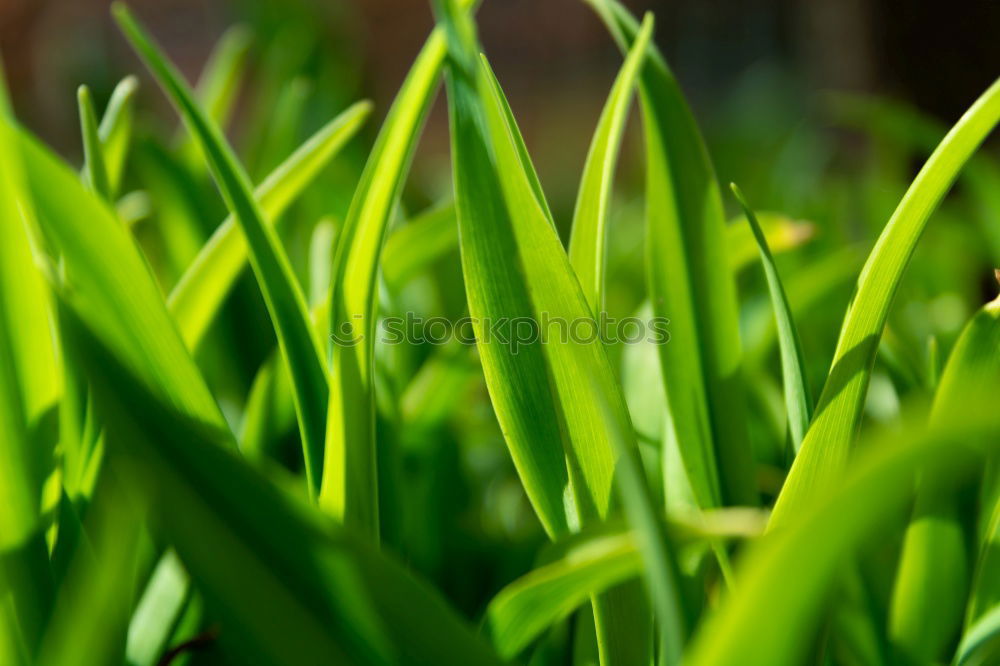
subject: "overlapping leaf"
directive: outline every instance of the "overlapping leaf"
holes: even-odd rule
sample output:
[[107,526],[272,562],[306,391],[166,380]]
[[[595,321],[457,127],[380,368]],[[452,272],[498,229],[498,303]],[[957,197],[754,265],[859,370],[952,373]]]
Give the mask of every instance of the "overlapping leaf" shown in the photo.
[[[659,52],[652,47],[639,77],[647,151],[647,259],[649,288],[655,314],[671,321],[671,343],[658,346],[671,418],[696,499],[704,507],[732,504],[755,504],[756,500],[740,371],[740,346],[734,281],[730,273],[719,268],[727,264],[724,240],[724,219],[719,189],[701,136],[678,84]],[[626,9],[613,0],[589,0],[624,51],[635,41],[639,26]]]
[[114,13],[121,27],[178,109],[205,155],[222,195],[242,230],[249,249],[249,257],[274,325],[282,352],[288,364],[303,445],[307,482],[313,496],[319,492],[323,450],[322,446],[328,385],[324,356],[308,316],[305,300],[282,247],[272,227],[264,222],[264,216],[252,193],[248,177],[218,128],[197,105],[187,85],[135,21],[124,5],[115,5]]

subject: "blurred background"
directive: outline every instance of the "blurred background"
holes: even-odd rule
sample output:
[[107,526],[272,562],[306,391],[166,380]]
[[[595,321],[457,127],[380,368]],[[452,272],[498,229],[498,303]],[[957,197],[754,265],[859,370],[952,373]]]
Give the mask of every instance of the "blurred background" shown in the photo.
[[[950,124],[991,81],[1000,67],[1000,3],[992,0],[906,2],[902,0],[626,0],[634,11],[653,10],[657,15],[656,40],[672,64],[712,142],[722,142],[741,125],[751,127],[765,149],[767,138],[815,116],[818,97],[829,90],[877,93],[904,100]],[[374,99],[383,113],[433,21],[427,0],[135,0],[131,3],[189,77],[195,78],[219,35],[234,22],[248,23],[258,37],[253,51],[260,57],[268,44],[308,69],[335,68],[329,79],[337,93],[323,92],[324,102],[334,104],[361,95]],[[579,171],[596,117],[621,58],[594,13],[579,0],[485,0],[479,14],[483,41],[522,125],[557,210],[571,204],[575,181],[561,176]],[[69,156],[79,152],[73,96],[76,85],[87,81],[101,99],[125,71],[142,71],[110,22],[106,0],[0,0],[0,45],[19,113],[31,127]],[[423,155],[438,159],[446,149],[446,120],[439,104],[423,146]],[[147,89],[145,102],[163,105],[162,97]]]
[[[738,182],[765,220],[802,337],[814,397],[820,392],[855,278],[870,248],[920,166],[956,119],[1000,74],[1000,2],[871,0],[625,0],[631,10],[656,12],[656,40],[682,84],[703,131],[721,183]],[[372,122],[293,207],[281,232],[296,270],[311,294],[326,292],[309,274],[310,256],[323,266],[382,118],[433,23],[428,0],[130,0],[135,11],[190,80],[197,81],[215,53],[227,50],[234,65],[229,107],[218,114],[256,182],[326,121],[363,96],[376,102]],[[387,470],[398,497],[381,497],[398,523],[383,526],[387,543],[473,617],[497,587],[526,569],[544,539],[510,463],[473,353],[454,362],[447,350],[401,347],[380,352],[387,376],[379,398],[395,393],[404,414],[380,413],[380,446],[400,446],[398,467]],[[110,21],[107,0],[0,0],[0,45],[16,111],[23,122],[76,166],[82,161],[75,92],[80,83],[91,85],[100,110],[123,75],[140,76],[137,124],[124,189],[147,205],[134,229],[166,293],[225,213],[198,156],[186,153],[175,115]],[[561,231],[566,238],[586,150],[622,56],[593,12],[580,0],[484,0],[478,16],[482,40],[523,132]],[[904,398],[926,398],[942,360],[970,314],[998,292],[992,269],[1000,264],[1000,172],[995,136],[969,166],[930,224],[897,296],[865,409],[870,422],[892,423]],[[754,444],[765,493],[780,487],[785,429],[773,318],[753,242],[741,221],[730,229],[732,268],[738,279]],[[236,429],[254,378],[275,347],[274,337],[252,275],[246,274],[198,360]],[[633,108],[612,207],[607,304],[612,317],[644,312],[642,131]],[[447,117],[442,94],[429,119],[395,224],[450,200]],[[663,424],[655,348],[612,349],[644,452],[655,452]],[[458,318],[465,305],[455,240],[432,268],[380,303],[382,308]],[[301,457],[289,404],[266,431],[264,448],[295,470]],[[443,368],[448,380],[423,389],[422,378]],[[725,208],[735,216],[735,203],[724,189]]]

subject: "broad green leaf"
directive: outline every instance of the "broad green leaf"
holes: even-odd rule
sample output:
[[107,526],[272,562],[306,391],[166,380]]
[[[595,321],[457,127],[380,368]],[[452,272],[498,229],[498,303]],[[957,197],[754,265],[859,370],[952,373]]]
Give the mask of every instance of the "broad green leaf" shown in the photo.
[[[930,482],[922,481],[911,521],[907,528],[894,587],[889,627],[892,640],[910,660],[933,661],[942,659],[962,623],[964,607],[969,590],[968,557],[958,498],[951,492],[937,488]],[[987,395],[1000,388],[1000,298],[980,309],[964,329],[950,355],[934,399],[931,420],[947,419],[968,393]],[[996,551],[997,533],[990,532],[982,544],[968,608],[968,619],[971,624],[1000,600],[1000,578],[992,573],[998,562]]]
[[557,559],[533,570],[504,588],[491,600],[484,621],[498,653],[505,658],[514,658],[546,629],[565,617],[595,594],[638,575],[641,569],[641,559],[633,534],[620,532],[571,541]]
[[53,247],[59,251],[71,300],[84,312],[87,324],[112,340],[121,359],[182,413],[207,423],[222,424],[224,420],[198,369],[188,353],[166,308],[155,280],[134,240],[108,207],[85,189],[75,174],[25,132],[21,131],[19,145],[24,162],[26,179],[37,209],[40,225]]
[[924,663],[937,662],[946,657],[946,648],[952,644],[962,622],[969,578],[968,555],[957,503],[951,489],[942,492],[923,483],[918,493],[911,521],[906,529],[892,596],[888,632],[893,645],[906,659]]
[[[639,78],[647,152],[647,259],[648,283],[655,314],[670,319],[671,341],[659,350],[671,419],[696,499],[703,508],[729,504],[757,504],[757,497],[748,436],[741,373],[741,354],[735,286],[731,272],[719,269],[727,264],[722,203],[717,182],[700,132],[677,82],[658,50],[651,47]],[[613,0],[588,0],[609,28],[622,50],[628,49],[637,37],[638,25],[625,8]]]
[[89,88],[85,85],[78,88],[78,103],[85,162],[84,169],[87,185],[96,194],[105,201],[111,201],[112,193],[107,168],[105,163],[102,145],[98,131],[98,124],[91,94]]
[[51,607],[53,586],[43,527],[43,484],[51,471],[54,440],[47,427],[61,393],[61,366],[55,347],[50,293],[35,263],[41,240],[33,205],[27,187],[15,129],[7,101],[5,84],[0,70],[0,607],[0,660],[12,664],[31,663]]
[[[394,100],[370,154],[341,232],[331,272],[330,311],[330,331],[337,337],[331,347],[331,366],[324,467],[320,503],[330,514],[378,539],[377,481],[374,422],[375,416],[373,369],[378,263],[388,224],[399,197],[423,123],[436,92],[447,48],[443,32],[436,28],[422,48]],[[471,6],[471,0],[463,0],[463,6]]]
[[134,112],[133,107],[134,96],[138,88],[138,80],[135,76],[129,75],[122,79],[114,89],[98,128],[98,134],[100,138],[111,191],[113,195],[118,192],[125,165],[131,138]]
[[[170,293],[168,304],[189,348],[196,349],[247,261],[247,242],[235,218],[230,215],[216,230]],[[348,140],[355,135],[371,111],[370,102],[358,102],[330,121],[273,171],[257,188],[255,195],[268,223],[280,219],[283,212]]]
[[282,353],[288,363],[302,440],[307,482],[313,496],[319,491],[322,459],[322,442],[328,386],[326,368],[320,344],[311,325],[305,300],[283,248],[272,227],[264,222],[264,216],[253,195],[249,179],[219,129],[198,106],[186,83],[146,35],[124,5],[116,4],[113,12],[121,28],[177,108],[203,151],[222,195],[241,228],[246,239],[251,263],[274,326]]
[[133,586],[133,568],[138,547],[139,528],[137,507],[111,471],[106,469],[102,474],[86,519],[86,531],[94,548],[77,548],[70,569],[59,591],[52,617],[41,645],[37,662],[38,666],[117,666],[123,662]]
[[5,105],[0,105],[0,330],[0,410],[3,414],[0,424],[0,457],[0,551],[22,543],[38,528],[42,485],[49,468],[41,432],[45,416],[55,405],[61,390],[58,380],[60,373],[53,337],[51,299],[42,275],[34,264],[40,241],[34,207],[26,187],[16,130]]
[[159,531],[173,546],[220,627],[219,640],[235,663],[275,664],[301,663],[412,664],[495,664],[500,662],[430,588],[344,529],[331,523],[316,510],[268,481],[233,452],[228,431],[193,422],[154,396],[147,385],[118,363],[115,354],[84,325],[74,342],[73,357],[83,364],[93,386],[99,413],[107,427],[110,456],[133,492],[145,499]]
[[568,250],[569,258],[587,298],[595,314],[604,309],[604,286],[606,262],[607,217],[615,168],[636,80],[646,55],[653,31],[653,15],[647,12],[640,30],[613,85],[590,146],[578,192]]
[[879,340],[897,287],[930,215],[947,192],[961,168],[1000,119],[1000,83],[999,79],[976,101],[942,141],[918,174],[891,217],[870,255],[858,279],[857,290],[845,318],[829,375],[819,399],[814,418],[775,506],[771,521],[777,525],[791,508],[836,476],[845,465],[859,421]]
[[[953,350],[941,378],[934,405],[935,413],[944,416],[957,406],[963,391],[971,390],[986,394],[994,394],[1000,384],[1000,297],[985,306],[977,313],[966,327]],[[993,505],[982,507],[988,517],[988,527],[979,546],[967,612],[966,624],[971,625],[1000,602],[1000,573],[997,568],[1000,563],[1000,500]]]
[[701,626],[684,663],[694,666],[779,666],[803,663],[806,648],[814,641],[829,588],[840,578],[837,574],[865,540],[876,536],[881,528],[891,524],[912,499],[914,474],[923,469],[942,487],[973,471],[1000,433],[1000,416],[985,396],[965,393],[960,408],[928,427],[921,409],[898,430],[888,431],[862,448],[863,452],[836,486],[827,486],[802,502],[780,527],[770,531],[745,554],[738,567],[735,592],[724,599],[716,612]]
[[737,186],[732,184],[731,189],[744,211],[749,225],[758,244],[761,261],[766,277],[778,333],[788,426],[794,451],[797,453],[810,422],[812,409],[812,400],[809,391],[801,345],[786,293],[766,239],[753,211]]
[[[632,433],[624,403],[600,338],[594,334],[589,341],[563,341],[551,336],[550,324],[584,323],[596,335],[596,323],[562,246],[510,109],[486,62],[476,58],[477,44],[472,21],[452,4],[443,8],[444,23],[450,39],[451,59],[447,79],[452,138],[453,177],[467,299],[489,393],[509,449],[528,496],[546,532],[554,538],[608,515],[617,454],[611,440],[618,433]],[[650,657],[642,594],[634,588],[617,588],[594,599],[602,664],[643,663]]]

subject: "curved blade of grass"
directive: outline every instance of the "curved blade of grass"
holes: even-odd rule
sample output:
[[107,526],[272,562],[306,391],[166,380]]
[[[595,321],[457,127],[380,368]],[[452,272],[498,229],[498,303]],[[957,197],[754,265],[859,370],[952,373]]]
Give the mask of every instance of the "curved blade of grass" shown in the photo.
[[132,132],[134,111],[133,102],[138,86],[138,79],[132,74],[122,79],[113,91],[98,128],[98,133],[101,143],[112,196],[119,191]]
[[223,197],[243,231],[249,250],[249,258],[273,323],[283,355],[286,359],[293,380],[292,385],[303,446],[307,482],[313,497],[319,492],[323,451],[322,440],[325,427],[325,409],[328,391],[327,373],[320,344],[311,325],[304,297],[281,245],[272,227],[264,222],[264,216],[254,198],[248,177],[218,128],[197,105],[187,85],[123,5],[117,3],[112,10],[121,28],[179,111],[204,152]]
[[[340,235],[331,273],[330,310],[330,331],[338,335],[338,341],[331,346],[331,366],[324,467],[320,503],[329,513],[378,539],[377,481],[374,424],[375,412],[373,370],[377,269],[387,226],[406,176],[423,123],[437,90],[447,47],[442,31],[436,28],[422,48],[394,100],[364,169]],[[463,7],[471,6],[471,0],[463,0]]]
[[796,507],[796,513],[788,515],[780,530],[771,530],[746,555],[738,567],[736,589],[701,627],[685,662],[694,666],[736,665],[744,666],[778,666],[803,663],[804,653],[815,636],[829,588],[839,579],[838,573],[860,544],[894,519],[912,498],[914,473],[926,468],[936,483],[943,485],[973,471],[1000,432],[1000,413],[991,407],[991,399],[974,393],[965,395],[960,409],[928,428],[921,409],[898,431],[891,431],[864,446],[858,460],[836,486],[828,486]]
[[856,293],[846,315],[830,372],[820,396],[813,420],[776,503],[771,524],[778,524],[791,508],[836,476],[845,465],[859,421],[875,355],[896,289],[930,215],[947,192],[961,168],[1000,119],[1000,80],[997,80],[970,108],[942,141],[918,174],[890,219],[868,258],[859,278]]
[[[597,327],[560,241],[509,106],[485,60],[476,58],[477,40],[472,22],[451,3],[441,11],[450,40],[451,61],[447,78],[452,134],[453,174],[466,293],[488,389],[512,457],[530,501],[551,538],[608,515],[617,455],[610,442],[616,432],[632,433],[627,414],[601,341],[543,343],[539,336],[550,337],[549,322],[588,322]],[[594,599],[602,664],[643,663],[649,658],[648,612],[641,591],[632,587],[614,589]]]
[[103,342],[82,326],[82,334],[75,339],[74,355],[85,367],[94,389],[100,415],[107,426],[111,457],[133,491],[149,501],[151,512],[164,537],[172,543],[220,627],[219,640],[236,663],[282,664],[295,663],[420,664],[463,665],[500,663],[490,651],[431,589],[347,531],[329,523],[318,512],[267,481],[225,446],[212,445],[232,438],[227,432],[194,423],[153,396],[146,385],[122,367]]
[[744,211],[749,225],[757,242],[767,282],[777,328],[789,430],[794,451],[798,452],[811,418],[812,402],[805,373],[804,360],[797,330],[788,300],[767,241],[754,213],[743,194],[735,184],[731,184],[732,191]]
[[84,168],[86,180],[89,188],[105,201],[111,201],[112,193],[107,168],[105,163],[102,144],[99,136],[97,119],[90,90],[87,86],[81,85],[78,89],[78,102],[85,161]]
[[[196,349],[247,261],[247,242],[235,218],[231,215],[219,226],[180,279],[168,297],[168,305],[189,348]],[[357,132],[372,110],[370,102],[361,101],[353,105],[326,124],[270,174],[258,187],[254,194],[265,216],[265,223],[280,220],[285,209],[313,180],[321,170]]]
[[[719,189],[701,134],[677,82],[658,50],[652,46],[639,78],[647,152],[647,264],[649,288],[655,315],[671,319],[671,343],[658,346],[672,421],[696,499],[704,509],[725,504],[757,504],[757,496],[747,430],[745,402],[740,376],[741,357],[735,285],[727,266],[723,211]],[[609,28],[623,51],[633,45],[639,28],[634,18],[616,0],[588,0]]]
[[517,656],[546,629],[567,616],[582,604],[588,602],[591,596],[638,575],[641,569],[641,560],[635,540],[629,532],[595,536],[587,539],[573,541],[557,559],[533,570],[504,588],[490,601],[484,620],[494,645],[501,657],[509,659]]
[[956,652],[953,662],[956,666],[985,666],[996,661],[1000,656],[1000,606],[994,606],[984,613],[970,628],[963,636]]
[[77,176],[27,133],[21,131],[19,145],[25,168],[26,181],[33,196],[42,229],[62,258],[71,297],[80,307],[88,324],[114,342],[116,351],[129,367],[144,379],[181,412],[206,423],[224,424],[223,418],[201,375],[186,349],[165,307],[158,286],[134,240],[108,207],[83,187]]
[[611,89],[589,149],[577,198],[568,250],[570,260],[589,303],[596,314],[604,309],[604,282],[606,259],[607,218],[613,177],[635,84],[652,36],[654,19],[652,13],[646,13],[640,30]]

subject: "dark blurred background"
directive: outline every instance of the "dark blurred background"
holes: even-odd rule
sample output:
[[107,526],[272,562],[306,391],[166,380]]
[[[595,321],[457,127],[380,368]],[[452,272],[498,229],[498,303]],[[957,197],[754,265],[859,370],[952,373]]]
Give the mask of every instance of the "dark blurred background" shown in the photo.
[[[871,92],[904,100],[950,124],[1000,71],[1000,1],[984,0],[951,2],[884,0],[626,0],[631,9],[656,11],[656,39],[674,68],[712,142],[723,143],[741,119],[763,130],[807,117],[818,95],[828,90]],[[325,59],[334,64],[335,93],[326,95],[323,103],[342,104],[359,95],[373,98],[382,114],[432,24],[429,2],[414,0],[135,0],[131,3],[189,77],[195,78],[220,33],[234,22],[248,23],[258,35],[257,54],[269,47],[301,59],[307,68]],[[621,58],[594,13],[580,0],[484,0],[478,16],[484,42],[557,205],[572,194],[576,177],[563,179],[558,174],[578,174],[597,115]],[[92,85],[100,100],[124,72],[143,72],[110,21],[107,0],[0,0],[0,44],[18,112],[29,126],[71,158],[80,152],[73,91],[80,82]],[[446,122],[439,103],[421,153],[427,159],[440,159],[446,147]],[[170,117],[161,97],[146,88],[143,102]],[[339,109],[316,110],[325,116]],[[310,39],[287,38],[306,33]]]

